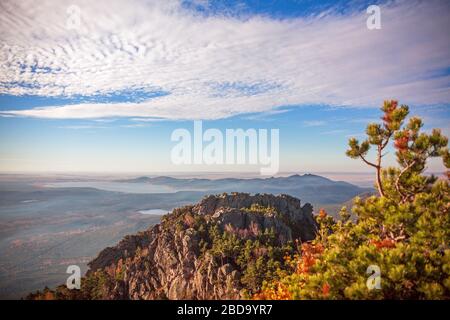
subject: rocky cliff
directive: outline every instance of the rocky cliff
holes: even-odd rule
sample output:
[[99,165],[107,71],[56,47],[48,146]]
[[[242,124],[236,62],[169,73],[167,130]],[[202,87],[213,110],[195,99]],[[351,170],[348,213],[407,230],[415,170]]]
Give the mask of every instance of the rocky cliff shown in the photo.
[[260,288],[262,281],[276,277],[277,269],[283,268],[283,256],[295,253],[299,241],[306,241],[315,238],[316,224],[312,214],[312,207],[308,204],[301,206],[300,200],[287,195],[282,195],[233,193],[206,197],[196,205],[179,208],[162,218],[161,223],[138,235],[126,236],[117,246],[104,249],[89,265],[90,269],[82,282],[82,290],[68,290],[62,285],[52,293],[54,298],[69,299],[237,299]]

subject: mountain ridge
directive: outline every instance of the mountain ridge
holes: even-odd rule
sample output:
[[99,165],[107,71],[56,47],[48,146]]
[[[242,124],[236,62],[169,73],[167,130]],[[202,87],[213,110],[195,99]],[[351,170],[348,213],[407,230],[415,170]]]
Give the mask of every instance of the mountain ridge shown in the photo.
[[175,209],[169,214],[163,216],[161,223],[137,234],[124,237],[116,246],[105,248],[88,264],[90,268],[82,282],[81,290],[70,290],[63,286],[57,287],[55,291],[49,290],[28,295],[28,299],[39,299],[45,296],[54,299],[240,299],[260,289],[263,280],[274,278],[277,270],[284,267],[283,261],[284,257],[295,252],[298,242],[313,240],[318,227],[312,213],[313,209],[309,202],[302,205],[300,200],[288,195],[282,195],[237,193],[214,195],[205,196],[199,203]]
[[203,178],[177,178],[166,176],[149,177],[143,176],[132,179],[116,180],[116,182],[133,183],[145,183],[170,187],[179,190],[183,190],[204,191],[210,193],[234,192],[255,193],[253,192],[276,194],[289,194],[295,197],[308,200],[308,202],[325,204],[334,203],[342,203],[358,195],[373,190],[370,188],[363,188],[344,181],[335,181],[318,175],[310,174],[299,175],[297,174],[286,177],[254,178],[247,178],[243,179],[233,178],[207,179]]

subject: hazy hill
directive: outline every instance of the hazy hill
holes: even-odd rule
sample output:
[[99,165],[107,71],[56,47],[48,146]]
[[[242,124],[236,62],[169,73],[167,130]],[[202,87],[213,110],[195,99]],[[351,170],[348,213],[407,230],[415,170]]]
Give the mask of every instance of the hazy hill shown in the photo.
[[307,174],[302,175],[294,175],[287,177],[257,178],[251,179],[238,179],[234,178],[216,179],[199,179],[195,178],[187,179],[183,179],[163,176],[155,177],[141,177],[133,179],[121,180],[117,182],[136,183],[145,183],[169,187],[180,190],[204,191],[208,193],[237,192],[287,194],[300,198],[312,203],[329,204],[341,203],[350,199],[359,194],[369,191],[369,188],[362,188],[346,182],[340,181],[334,181],[317,175]]

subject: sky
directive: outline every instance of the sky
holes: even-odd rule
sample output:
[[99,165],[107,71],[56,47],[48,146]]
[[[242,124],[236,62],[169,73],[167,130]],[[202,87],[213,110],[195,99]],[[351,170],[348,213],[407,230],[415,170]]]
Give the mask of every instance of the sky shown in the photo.
[[[174,142],[169,138],[176,128],[193,129],[193,120],[203,120],[204,129],[280,129],[280,172],[364,172],[370,170],[362,164],[345,156],[347,141],[352,135],[363,140],[366,123],[379,120],[382,100],[395,99],[410,106],[411,113],[424,118],[425,130],[440,127],[447,136],[450,132],[450,3],[446,1],[341,1],[287,0],[219,1],[215,0],[91,1],[1,1],[0,9],[0,172],[94,172],[255,171],[252,165],[174,165],[170,157]],[[366,25],[368,7],[374,4],[380,7],[381,29],[369,30]],[[442,171],[442,166],[438,160],[429,163],[430,171]],[[386,159],[388,165],[394,164],[391,148]]]

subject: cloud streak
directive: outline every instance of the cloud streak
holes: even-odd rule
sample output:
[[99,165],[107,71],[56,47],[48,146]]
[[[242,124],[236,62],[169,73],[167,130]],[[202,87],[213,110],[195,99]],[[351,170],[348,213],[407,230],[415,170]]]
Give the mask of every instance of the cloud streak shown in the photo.
[[[366,12],[359,12],[344,16],[332,13],[281,20],[258,16],[242,19],[220,16],[205,17],[182,8],[178,1],[101,1],[2,1],[0,12],[1,45],[0,94],[9,95],[71,96],[106,95],[120,91],[167,92],[141,101],[118,103],[92,102],[18,110],[2,105],[3,115],[64,119],[81,119],[115,117],[132,117],[178,119],[218,119],[244,113],[266,112],[279,107],[324,104],[334,106],[377,107],[383,99],[398,98],[404,103],[419,105],[450,103],[450,41],[446,30],[450,30],[450,6],[447,1],[401,2],[382,7],[382,30],[366,29]],[[67,30],[68,15],[67,10],[74,2],[80,9],[80,28]]]

